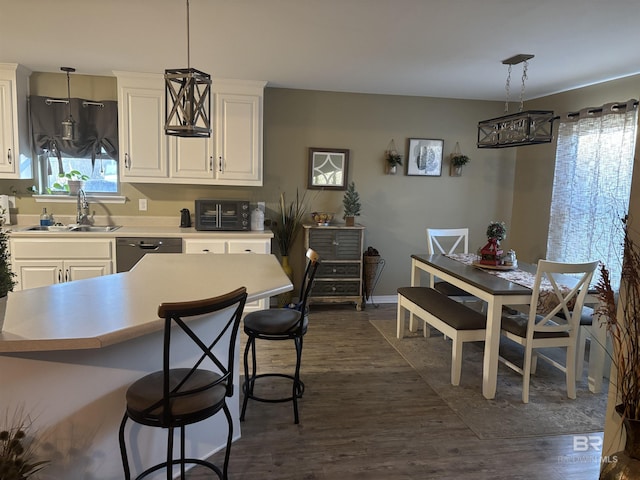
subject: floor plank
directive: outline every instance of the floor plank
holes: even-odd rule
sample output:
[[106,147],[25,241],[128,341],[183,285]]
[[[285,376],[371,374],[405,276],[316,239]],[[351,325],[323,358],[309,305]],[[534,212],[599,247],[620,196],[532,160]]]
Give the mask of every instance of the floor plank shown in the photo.
[[[409,479],[530,480],[598,479],[600,451],[574,452],[572,435],[545,436],[490,440],[480,440],[381,335],[369,322],[370,318],[395,318],[395,303],[357,312],[353,306],[313,306],[309,330],[304,341],[302,376],[307,388],[300,404],[300,425],[293,425],[292,404],[268,404],[250,401],[242,431],[242,438],[232,445],[229,479],[292,480],[357,480],[364,479],[405,480]],[[294,360],[293,342],[270,342],[258,341],[258,364],[261,372],[291,370]],[[210,474],[196,468],[189,473],[189,480],[211,478]],[[268,393],[277,395],[278,390],[290,385],[274,385]],[[212,456],[214,462],[221,464],[222,453]]]

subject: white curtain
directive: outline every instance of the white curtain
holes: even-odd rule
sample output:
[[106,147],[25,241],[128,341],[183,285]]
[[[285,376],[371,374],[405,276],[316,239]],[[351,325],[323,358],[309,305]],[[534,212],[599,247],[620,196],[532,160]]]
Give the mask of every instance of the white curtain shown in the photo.
[[631,100],[625,103],[607,104],[599,108],[589,108],[562,116],[558,129],[555,171],[547,248],[547,259],[571,263],[599,260],[605,263],[610,270],[612,282],[618,287],[621,270],[623,233],[621,219],[628,211],[633,165],[637,123],[637,100]]

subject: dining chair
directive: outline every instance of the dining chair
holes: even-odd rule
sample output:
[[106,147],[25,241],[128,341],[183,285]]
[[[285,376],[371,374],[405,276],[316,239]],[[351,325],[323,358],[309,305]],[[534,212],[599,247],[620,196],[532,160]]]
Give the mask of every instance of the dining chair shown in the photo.
[[[565,373],[568,398],[576,399],[576,384],[577,342],[584,301],[595,270],[599,262],[573,263],[565,263],[541,260],[538,263],[528,314],[511,314],[502,316],[501,332],[503,336],[525,347],[523,367],[517,365],[503,357],[499,357],[502,362],[523,376],[522,402],[529,403],[530,375],[535,374],[538,357]],[[565,361],[564,365],[539,352],[538,348],[561,347],[566,349]],[[564,285],[560,275],[577,276],[577,282],[571,288]]]
[[[119,429],[119,441],[125,479],[129,480],[131,476],[125,438],[125,426],[128,420],[150,427],[159,427],[167,430],[167,448],[165,461],[147,468],[134,478],[140,479],[165,468],[167,480],[174,478],[174,467],[180,467],[180,479],[185,479],[187,465],[197,464],[214,472],[220,478],[226,480],[233,434],[233,423],[227,400],[235,392],[233,384],[237,335],[247,295],[245,286],[228,293],[208,299],[171,303],[162,303],[158,308],[158,316],[164,319],[162,370],[149,374],[136,381],[127,389],[125,413]],[[206,460],[187,457],[185,427],[215,416],[220,411],[224,412],[227,423],[227,438],[223,469]],[[215,332],[208,338],[196,332],[188,318],[212,314],[212,319],[202,319],[207,322],[216,322]],[[175,428],[180,430],[180,458],[174,458],[173,445]],[[177,336],[181,336],[180,349],[170,346]],[[185,365],[185,358],[195,358],[190,364]],[[140,464],[140,458],[136,458],[136,464]]]
[[[277,308],[258,311],[247,314],[244,320],[244,332],[248,336],[244,352],[244,377],[243,390],[244,396],[240,419],[244,421],[249,399],[270,403],[292,402],[294,411],[294,423],[299,424],[298,400],[304,394],[304,384],[300,379],[301,360],[303,345],[303,338],[308,328],[308,313],[307,302],[321,258],[318,253],[312,249],[306,251],[307,263],[300,291],[298,303],[284,308]],[[293,340],[296,352],[296,362],[293,375],[286,373],[257,373],[256,344],[256,339],[274,341]],[[275,398],[266,398],[255,393],[256,381],[269,377],[278,377],[292,380],[292,389],[291,396]],[[251,352],[251,359],[249,362],[249,352]],[[251,362],[251,371],[248,369]]]

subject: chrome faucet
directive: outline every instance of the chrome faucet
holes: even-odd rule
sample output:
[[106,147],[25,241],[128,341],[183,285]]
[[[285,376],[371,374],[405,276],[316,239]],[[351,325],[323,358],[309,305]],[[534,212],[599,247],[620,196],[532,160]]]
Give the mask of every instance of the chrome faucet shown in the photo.
[[80,225],[86,225],[90,224],[89,217],[89,204],[86,198],[85,193],[83,189],[79,189],[77,196],[77,206],[76,223]]

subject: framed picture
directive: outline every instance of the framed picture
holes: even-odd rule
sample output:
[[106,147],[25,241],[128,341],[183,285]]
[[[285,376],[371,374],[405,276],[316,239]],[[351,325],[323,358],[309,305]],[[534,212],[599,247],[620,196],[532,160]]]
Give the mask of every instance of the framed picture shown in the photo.
[[411,138],[409,141],[409,146],[407,164],[407,175],[424,176],[441,176],[442,172],[443,151],[444,141],[441,139],[427,139]]
[[308,189],[342,190],[346,190],[347,186],[348,171],[349,149],[315,148],[309,148]]

